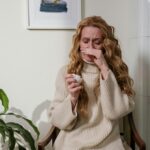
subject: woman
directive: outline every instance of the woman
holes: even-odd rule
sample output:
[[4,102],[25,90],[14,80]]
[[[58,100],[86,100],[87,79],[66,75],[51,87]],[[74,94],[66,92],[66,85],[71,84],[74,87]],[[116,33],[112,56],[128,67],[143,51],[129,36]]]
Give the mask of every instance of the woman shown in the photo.
[[[56,79],[56,88],[55,99],[50,108],[51,124],[61,129],[54,145],[54,150],[123,150],[125,149],[120,138],[118,123],[119,120],[133,110],[134,106],[134,102],[132,98],[134,96],[134,92],[132,88],[132,79],[129,77],[127,65],[123,62],[120,47],[117,40],[114,35],[114,28],[108,25],[105,20],[98,16],[92,16],[84,19],[80,22],[73,37],[73,46],[70,55],[70,61],[68,65],[61,68]],[[75,78],[75,74],[80,75],[82,82],[80,82]]]

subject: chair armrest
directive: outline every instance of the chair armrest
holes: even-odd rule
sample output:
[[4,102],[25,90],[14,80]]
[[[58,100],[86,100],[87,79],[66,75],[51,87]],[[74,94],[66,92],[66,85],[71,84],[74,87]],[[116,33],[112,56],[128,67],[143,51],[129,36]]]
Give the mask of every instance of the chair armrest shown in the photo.
[[44,148],[47,144],[48,146],[48,143],[52,140],[54,140],[52,139],[56,137],[54,137],[55,135],[55,131],[56,127],[52,126],[47,135],[38,142],[38,150],[44,150]]
[[142,138],[140,136],[137,130],[134,122],[132,113],[131,112],[128,116],[129,123],[131,130],[131,135],[135,142],[138,146],[140,149],[141,150],[146,150],[146,145]]

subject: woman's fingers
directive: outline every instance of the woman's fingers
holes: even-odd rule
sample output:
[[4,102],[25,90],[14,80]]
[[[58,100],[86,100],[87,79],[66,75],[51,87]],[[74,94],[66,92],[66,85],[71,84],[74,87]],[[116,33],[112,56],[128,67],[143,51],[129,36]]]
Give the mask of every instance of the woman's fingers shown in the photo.
[[81,83],[82,81],[82,79],[80,75],[74,74],[67,74],[65,78],[66,78],[66,82],[69,84],[73,83],[71,82],[77,83]]
[[66,79],[67,84],[76,83],[75,79],[71,78],[67,78],[69,79]]
[[65,77],[66,81],[68,85],[74,82],[75,84],[76,80],[72,77],[74,76],[71,74],[67,74]]
[[87,48],[86,49],[82,49],[82,51],[81,52],[88,55],[91,55],[97,58],[101,58],[100,57],[102,54],[102,50],[95,49]]
[[81,85],[78,83],[72,82],[72,83],[68,85],[68,87],[69,89],[78,87],[79,86]]
[[73,74],[66,74],[65,78],[67,79],[68,78],[72,78],[73,76]]
[[72,88],[71,87],[70,92],[73,93],[79,92],[82,88],[82,86],[78,86],[74,88]]
[[[67,74],[65,78],[66,78],[67,86],[68,86],[68,88],[70,91],[71,89],[76,89],[77,88],[78,89],[77,87],[80,87],[81,86],[81,83],[78,82],[78,83],[76,79],[75,80],[73,74]],[[79,89],[80,89],[80,88]]]
[[78,99],[80,92],[81,89],[83,88],[81,82],[78,81],[77,76],[77,74],[75,77],[75,74],[67,74],[65,77],[67,85],[68,90],[71,96],[71,100],[74,105]]

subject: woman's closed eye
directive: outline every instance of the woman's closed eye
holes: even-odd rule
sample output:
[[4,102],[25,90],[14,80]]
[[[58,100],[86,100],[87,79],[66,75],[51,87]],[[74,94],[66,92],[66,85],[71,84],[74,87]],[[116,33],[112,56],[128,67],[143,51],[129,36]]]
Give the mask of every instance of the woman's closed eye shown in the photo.
[[100,40],[94,40],[94,44],[99,45],[103,42]]
[[83,42],[84,43],[86,44],[90,41],[88,39],[84,39]]

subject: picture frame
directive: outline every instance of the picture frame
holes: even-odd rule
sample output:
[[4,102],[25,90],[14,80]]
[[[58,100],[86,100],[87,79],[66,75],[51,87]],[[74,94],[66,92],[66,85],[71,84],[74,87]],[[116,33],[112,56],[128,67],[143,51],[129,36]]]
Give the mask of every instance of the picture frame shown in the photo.
[[27,22],[27,29],[75,29],[78,23],[81,19],[81,0],[27,0],[27,11],[28,15]]

